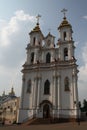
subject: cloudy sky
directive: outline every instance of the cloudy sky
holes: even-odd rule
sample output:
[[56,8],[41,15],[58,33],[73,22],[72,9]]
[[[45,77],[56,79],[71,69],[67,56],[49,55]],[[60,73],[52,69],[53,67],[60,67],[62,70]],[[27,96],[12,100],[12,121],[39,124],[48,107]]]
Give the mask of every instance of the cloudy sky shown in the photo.
[[59,34],[57,29],[62,20],[63,16],[61,12],[62,8],[66,8],[68,11],[66,15],[68,20],[71,24],[73,28],[74,33],[73,34],[73,38],[75,42],[76,49],[75,51],[75,55],[77,59],[77,64],[79,65],[78,70],[79,68],[78,81],[79,95],[79,99],[82,100],[85,98],[87,99],[87,0],[0,0],[0,96],[5,89],[6,93],[8,93],[13,85],[17,95],[20,96],[21,90],[21,84],[22,84],[21,80],[22,76],[21,70],[26,58],[26,52],[25,48],[29,42],[29,36],[28,34],[34,27],[36,23],[36,15],[39,14],[42,16],[40,20],[40,26],[43,33],[46,36],[49,31],[49,27],[51,29],[51,33],[56,36],[56,42],[57,42]]

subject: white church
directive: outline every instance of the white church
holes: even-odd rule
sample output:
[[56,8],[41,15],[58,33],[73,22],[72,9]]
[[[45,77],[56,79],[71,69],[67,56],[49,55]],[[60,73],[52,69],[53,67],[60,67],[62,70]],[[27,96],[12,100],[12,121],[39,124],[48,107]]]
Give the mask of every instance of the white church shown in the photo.
[[78,88],[77,84],[78,80],[78,75],[77,77],[78,71],[76,61],[74,53],[75,53],[75,49],[74,42],[72,36],[73,31],[71,25],[68,21],[65,15],[66,10],[63,10],[64,16],[62,21],[58,27],[59,35],[58,41],[59,42],[55,43],[55,37],[49,32],[47,36],[44,36],[40,28],[39,19],[39,14],[37,17],[37,21],[36,25],[33,29],[29,34],[30,38],[30,42],[27,46],[26,51],[27,49],[27,57],[24,65],[22,71],[23,75],[22,80],[22,87],[21,100],[18,118],[18,123],[22,123],[26,120],[28,120],[34,118],[55,118],[62,119],[60,118],[73,119],[77,119],[78,117]]

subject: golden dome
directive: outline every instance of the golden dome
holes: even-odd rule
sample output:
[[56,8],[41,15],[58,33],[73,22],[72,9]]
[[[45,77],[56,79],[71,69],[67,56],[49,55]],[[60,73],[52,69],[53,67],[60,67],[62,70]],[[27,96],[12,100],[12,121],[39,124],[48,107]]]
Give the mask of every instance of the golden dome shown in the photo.
[[58,28],[59,29],[63,28],[61,27],[67,27],[65,26],[72,28],[71,24],[67,21],[66,17],[64,17],[62,22]]
[[41,32],[38,22],[35,27],[30,33],[30,34],[34,32],[39,32],[40,31]]
[[29,32],[30,35],[35,32],[41,33],[42,37],[44,37],[40,29],[39,24],[38,22],[36,25],[30,33]]

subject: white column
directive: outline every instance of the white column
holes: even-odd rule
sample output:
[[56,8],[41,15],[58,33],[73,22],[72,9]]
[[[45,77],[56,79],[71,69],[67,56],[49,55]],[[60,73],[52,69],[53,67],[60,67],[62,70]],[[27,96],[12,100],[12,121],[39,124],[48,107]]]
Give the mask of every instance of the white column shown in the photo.
[[60,92],[61,94],[60,89],[60,76],[58,76],[58,109],[60,109]]
[[71,58],[71,49],[69,45],[68,52],[68,60],[72,59]]
[[37,47],[38,45],[38,39],[36,37],[35,44]]
[[35,48],[34,57],[34,63],[37,63],[37,50]]
[[75,75],[73,75],[73,84],[74,94],[73,92],[74,96],[74,101],[78,102],[78,96],[77,83],[77,76]]
[[22,80],[22,86],[21,99],[20,108],[24,109],[23,108],[23,104],[24,100],[23,100],[24,98],[24,94],[25,90],[24,92],[25,86],[25,77],[23,75]]
[[68,59],[71,60],[73,55],[72,54],[73,49],[72,44],[72,42],[69,46],[68,51]]
[[37,108],[39,108],[40,98],[40,88],[41,78],[38,78],[38,82],[37,89]]
[[59,77],[55,76],[55,107],[57,110],[58,102],[58,89],[57,82],[58,84],[57,78]]
[[64,60],[64,51],[62,46],[60,44],[59,47],[59,58],[60,60]]
[[36,104],[37,100],[36,101],[37,95],[37,78],[34,79],[34,80],[33,93],[33,108],[35,109],[36,108]]
[[54,75],[53,80],[53,106],[55,109],[56,105],[56,79]]
[[79,116],[78,115],[78,94],[77,81],[77,75],[75,75],[77,74],[73,75],[73,94],[74,98],[73,96],[74,101],[73,104],[74,102],[74,107],[76,111],[75,110],[75,115]]
[[52,51],[51,54],[51,62],[55,61],[54,60],[54,51]]
[[60,97],[61,92],[60,89],[60,79],[61,79],[60,75],[58,75],[57,80],[57,85],[58,89],[57,90],[58,98],[57,102],[58,112],[58,117],[59,119],[60,109],[60,105],[61,107],[60,100],[61,100]]

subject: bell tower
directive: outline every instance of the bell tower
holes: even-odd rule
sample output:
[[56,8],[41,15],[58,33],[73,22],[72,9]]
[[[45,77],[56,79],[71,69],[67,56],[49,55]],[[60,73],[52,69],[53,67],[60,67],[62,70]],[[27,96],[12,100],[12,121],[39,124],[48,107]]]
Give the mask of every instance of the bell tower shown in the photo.
[[59,49],[60,50],[59,53],[59,59],[65,61],[66,61],[70,60],[74,58],[74,50],[75,46],[74,48],[74,42],[72,36],[73,31],[72,28],[71,24],[69,23],[67,19],[65,14],[67,10],[65,9],[64,8],[61,12],[65,13],[64,14],[63,20],[59,26],[58,28],[60,36],[58,41]]
[[38,54],[39,56],[38,52],[39,54],[39,48],[42,47],[42,44],[44,37],[39,26],[39,18],[41,17],[39,14],[37,17],[36,15],[37,21],[36,25],[30,33],[29,32],[30,38],[30,42],[27,46],[26,51],[27,49],[27,64],[34,64],[38,62],[39,60]]

